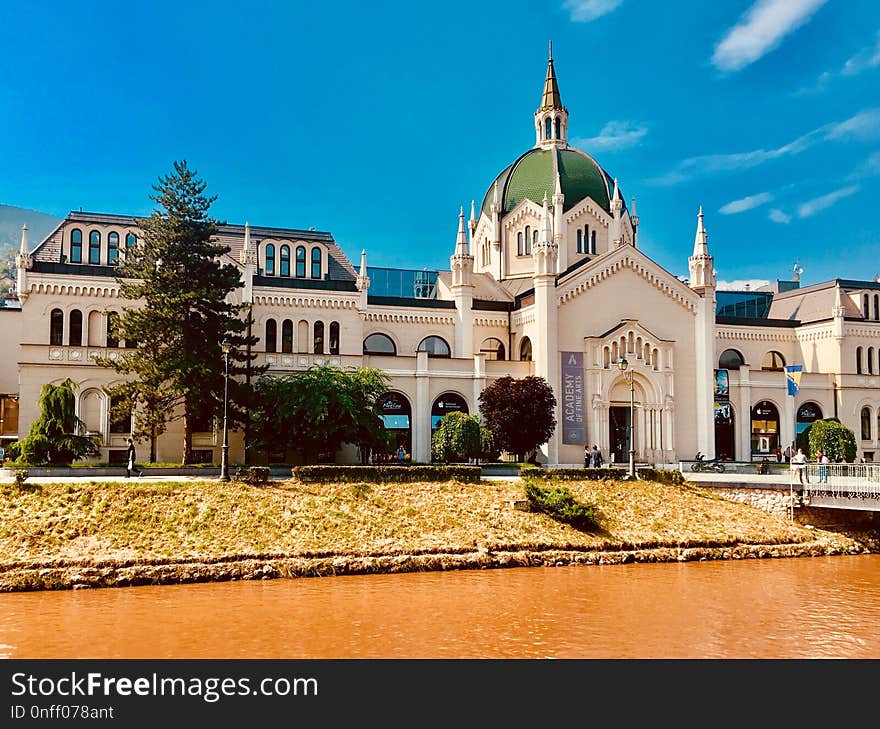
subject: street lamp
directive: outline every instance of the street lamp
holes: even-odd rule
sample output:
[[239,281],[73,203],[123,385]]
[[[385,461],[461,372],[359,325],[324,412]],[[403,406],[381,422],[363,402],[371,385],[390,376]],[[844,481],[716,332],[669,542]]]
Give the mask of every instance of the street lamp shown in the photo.
[[225,337],[221,343],[221,348],[224,355],[224,390],[223,413],[223,442],[221,450],[221,471],[219,481],[230,481],[228,459],[228,423],[227,419],[228,399],[229,359],[229,354],[232,344],[228,337]]
[[635,465],[635,461],[634,457],[635,453],[633,436],[634,416],[634,371],[628,369],[628,362],[624,357],[620,357],[617,363],[619,369],[623,374],[630,387],[630,407],[628,431],[629,449],[629,466],[628,479],[636,479]]

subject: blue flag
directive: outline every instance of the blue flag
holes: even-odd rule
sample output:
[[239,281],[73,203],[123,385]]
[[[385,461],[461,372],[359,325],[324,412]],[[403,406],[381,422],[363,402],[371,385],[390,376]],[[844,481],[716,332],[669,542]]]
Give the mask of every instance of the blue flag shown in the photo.
[[795,396],[799,389],[799,385],[803,370],[803,365],[787,365],[785,368],[787,387],[787,394],[790,396]]

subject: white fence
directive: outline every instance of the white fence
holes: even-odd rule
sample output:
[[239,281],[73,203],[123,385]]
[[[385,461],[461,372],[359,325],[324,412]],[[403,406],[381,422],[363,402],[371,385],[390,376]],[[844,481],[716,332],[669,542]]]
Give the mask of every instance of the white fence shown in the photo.
[[804,468],[804,483],[802,487],[796,472],[792,472],[792,484],[800,490],[802,488],[804,498],[823,497],[846,499],[880,499],[880,464],[807,464]]

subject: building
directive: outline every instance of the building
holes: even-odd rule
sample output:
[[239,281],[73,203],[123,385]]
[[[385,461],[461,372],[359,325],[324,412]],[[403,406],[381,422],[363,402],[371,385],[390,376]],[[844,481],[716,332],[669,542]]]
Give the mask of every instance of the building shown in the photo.
[[[639,221],[634,202],[627,206],[618,182],[589,155],[567,144],[569,112],[563,105],[551,57],[539,106],[532,119],[536,142],[492,180],[479,205],[460,213],[448,271],[406,271],[368,266],[366,252],[353,266],[329,233],[244,225],[223,225],[218,236],[241,271],[240,300],[251,307],[259,340],[257,361],[277,375],[324,363],[383,368],[392,378],[392,390],[380,401],[386,424],[417,461],[429,461],[431,429],[444,413],[456,410],[478,413],[478,398],[486,384],[503,375],[541,375],[551,383],[558,399],[557,431],[538,457],[548,464],[581,464],[584,445],[597,443],[609,460],[627,460],[632,432],[636,460],[661,464],[692,458],[696,452],[741,460],[758,459],[793,441],[795,432],[819,417],[837,416],[857,433],[859,454],[870,461],[877,452],[880,414],[880,282],[836,280],[801,288],[799,281],[777,282],[769,291],[717,292],[714,261],[700,208],[686,282],[661,267],[639,248]],[[102,440],[101,461],[121,459],[131,422],[112,420],[105,388],[118,375],[91,362],[95,354],[112,358],[127,344],[107,337],[107,321],[126,304],[119,298],[113,263],[139,240],[138,219],[128,216],[72,212],[31,251],[24,229],[17,264],[17,289],[22,308],[2,313],[5,350],[16,355],[0,369],[0,391],[19,398],[17,433],[23,436],[36,416],[40,386],[69,377],[78,383],[78,413],[88,429]],[[216,423],[204,423],[193,440],[197,458],[218,462],[222,437]],[[159,441],[158,460],[179,459],[181,434],[172,427]],[[805,367],[797,396],[787,396],[783,366],[798,363]],[[242,459],[242,439],[232,437],[231,461]],[[349,448],[335,455],[340,462],[355,460]]]

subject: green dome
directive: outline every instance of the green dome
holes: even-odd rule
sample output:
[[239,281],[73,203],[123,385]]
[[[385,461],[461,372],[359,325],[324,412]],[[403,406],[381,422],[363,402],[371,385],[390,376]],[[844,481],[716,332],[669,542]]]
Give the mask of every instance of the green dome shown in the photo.
[[488,190],[482,204],[482,211],[489,214],[492,201],[495,181],[498,185],[499,200],[502,206],[501,215],[506,214],[526,197],[541,206],[545,192],[550,202],[555,189],[554,161],[552,156],[556,155],[564,201],[563,208],[566,212],[589,196],[610,215],[610,201],[613,190],[614,181],[590,155],[572,148],[552,149],[535,148],[528,151],[500,173]]

